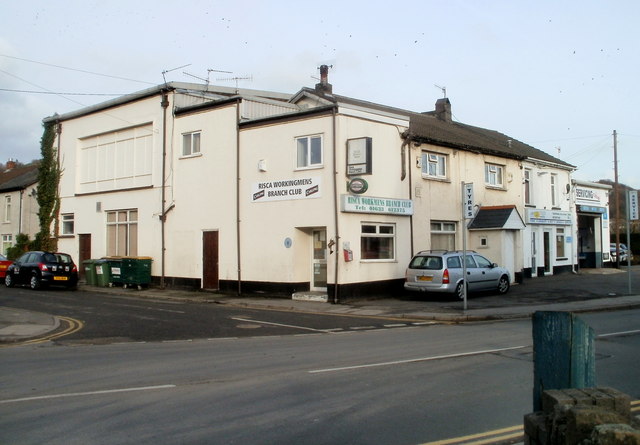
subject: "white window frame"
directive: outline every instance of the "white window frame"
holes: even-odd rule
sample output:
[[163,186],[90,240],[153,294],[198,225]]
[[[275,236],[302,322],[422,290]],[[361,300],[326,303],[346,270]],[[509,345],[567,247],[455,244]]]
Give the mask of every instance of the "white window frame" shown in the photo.
[[4,222],[8,223],[9,222],[11,221],[11,213],[12,199],[11,195],[5,195],[4,209],[5,213]]
[[446,250],[455,250],[456,239],[457,223],[454,221],[434,221],[432,220],[430,224],[431,239],[431,243],[433,250],[440,247],[433,247],[434,243],[434,236],[438,236],[447,239],[447,244],[451,244],[451,248]]
[[[396,223],[365,222],[361,222],[361,240],[360,244],[361,248],[361,260],[364,262],[394,262],[396,259]],[[368,252],[375,252],[372,250],[365,247],[370,243],[376,244],[374,243],[384,242],[380,240],[390,240],[391,244],[390,249],[386,249],[387,256],[381,256],[382,250],[378,250],[378,258],[373,258],[369,257]],[[370,228],[375,228],[373,232],[365,231],[365,227]]]
[[75,235],[75,219],[73,213],[69,213],[67,214],[62,214],[61,219],[62,235]]
[[502,165],[491,163],[485,163],[485,185],[492,187],[503,188],[504,186],[504,166]]
[[201,154],[201,131],[193,131],[193,132],[182,133],[182,156],[185,157],[197,156]]
[[[106,212],[107,246],[107,256],[138,256],[138,209],[125,209],[123,210],[115,210]],[[115,216],[113,221],[109,221],[111,215]]]
[[532,177],[532,170],[528,168],[524,168],[524,201],[525,205],[533,205],[533,198],[532,194],[533,190]]
[[552,207],[556,207],[558,204],[558,175],[554,173],[553,173],[551,174],[550,175],[550,183],[551,203]]
[[444,179],[448,179],[448,156],[444,154],[433,152],[422,152],[422,178]]
[[6,256],[8,249],[13,246],[13,235],[11,234],[3,234],[2,237],[2,254]]
[[[316,134],[317,135],[312,135],[297,137],[295,138],[296,152],[296,170],[319,168],[323,167],[323,136]],[[317,158],[318,153],[313,153],[314,146],[313,143],[314,140],[319,140],[320,145],[319,148],[319,161],[313,162],[314,158]],[[304,146],[300,145],[304,143]]]
[[564,228],[556,228],[556,260],[563,260],[567,259],[566,252],[566,237]]

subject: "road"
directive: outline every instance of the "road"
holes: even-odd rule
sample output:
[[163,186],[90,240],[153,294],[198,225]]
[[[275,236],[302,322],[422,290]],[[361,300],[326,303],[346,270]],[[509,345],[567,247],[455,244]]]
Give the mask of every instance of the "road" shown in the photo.
[[[0,443],[90,444],[95,443],[211,444],[256,443],[301,444],[418,444],[522,424],[523,415],[532,410],[532,358],[530,321],[517,321],[452,325],[438,325],[329,333],[310,332],[302,335],[202,339],[189,341],[92,345],[51,343],[0,349]],[[640,350],[639,310],[582,314],[599,336],[596,344],[598,385],[616,387],[636,399],[640,398],[637,357]]]
[[397,320],[372,317],[342,317],[287,311],[270,311],[224,305],[144,299],[133,296],[112,295],[88,291],[70,291],[55,288],[35,291],[25,288],[6,288],[0,285],[0,304],[10,307],[46,313],[74,319],[83,324],[83,328],[56,340],[57,344],[102,344],[126,342],[149,342],[274,335],[289,335],[313,332],[334,332],[369,329],[384,329],[431,323],[420,320]]

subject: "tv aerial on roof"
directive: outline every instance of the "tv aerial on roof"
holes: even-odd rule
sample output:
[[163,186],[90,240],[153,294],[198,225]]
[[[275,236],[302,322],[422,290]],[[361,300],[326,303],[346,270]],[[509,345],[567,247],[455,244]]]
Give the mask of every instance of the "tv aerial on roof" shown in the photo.
[[190,66],[191,64],[192,63],[184,65],[171,69],[167,70],[163,70],[161,74],[162,74],[165,86],[167,85],[166,77],[165,74],[166,74],[173,71]]
[[443,92],[443,97],[446,98],[447,96],[446,90],[446,86],[440,86],[436,84],[433,85]]
[[218,78],[215,80],[220,81],[235,81],[236,87],[236,95],[238,92],[238,82],[241,80],[246,80],[250,81],[254,80],[252,75],[247,75],[245,76],[238,76],[223,78]]

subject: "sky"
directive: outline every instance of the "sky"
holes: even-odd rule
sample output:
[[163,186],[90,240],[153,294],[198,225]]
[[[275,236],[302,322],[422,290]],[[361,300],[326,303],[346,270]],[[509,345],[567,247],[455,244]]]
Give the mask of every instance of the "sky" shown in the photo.
[[42,119],[55,113],[62,114],[169,81],[204,83],[208,77],[210,84],[291,93],[317,84],[320,64],[330,65],[329,80],[336,94],[419,112],[432,110],[445,91],[451,102],[454,120],[500,132],[531,145],[577,167],[573,178],[584,180],[614,179],[614,129],[617,133],[619,182],[640,189],[640,32],[636,26],[640,16],[640,3],[636,0],[499,1],[495,0],[383,0],[256,1],[76,0],[47,1],[4,1],[0,6],[0,163],[12,158],[24,163],[40,158]]

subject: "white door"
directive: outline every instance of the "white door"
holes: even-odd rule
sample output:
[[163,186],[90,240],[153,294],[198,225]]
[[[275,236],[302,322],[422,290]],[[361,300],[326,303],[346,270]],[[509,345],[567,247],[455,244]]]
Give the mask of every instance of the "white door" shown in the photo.
[[326,229],[314,229],[312,233],[312,250],[313,254],[312,263],[312,273],[311,290],[318,291],[327,291],[327,252]]

